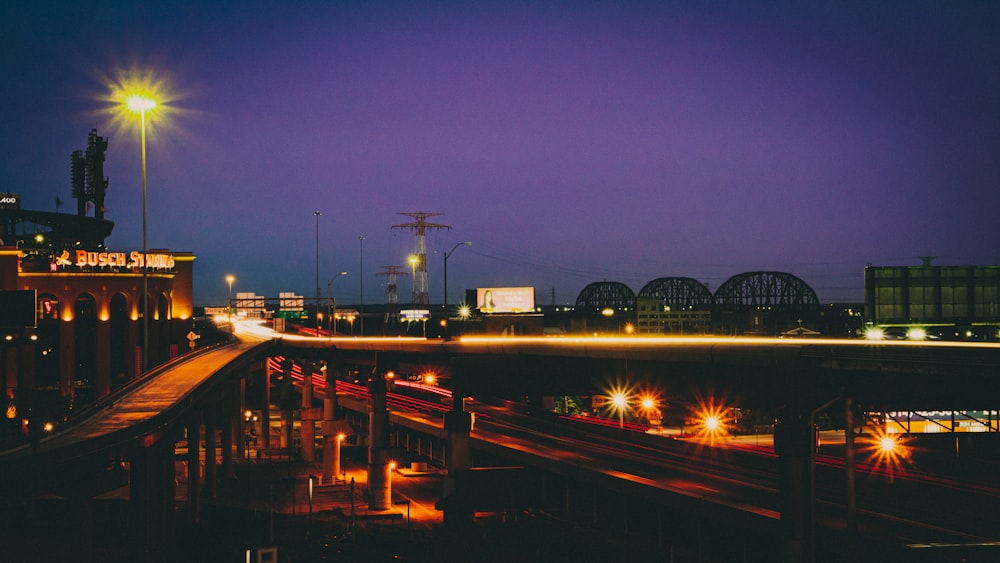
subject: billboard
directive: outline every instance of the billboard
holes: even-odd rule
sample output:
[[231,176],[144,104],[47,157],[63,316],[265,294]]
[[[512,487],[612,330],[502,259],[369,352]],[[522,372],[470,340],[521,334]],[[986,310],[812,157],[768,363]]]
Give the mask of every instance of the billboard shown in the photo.
[[533,312],[535,305],[533,287],[496,287],[494,288],[477,288],[477,306],[482,313],[516,313]]

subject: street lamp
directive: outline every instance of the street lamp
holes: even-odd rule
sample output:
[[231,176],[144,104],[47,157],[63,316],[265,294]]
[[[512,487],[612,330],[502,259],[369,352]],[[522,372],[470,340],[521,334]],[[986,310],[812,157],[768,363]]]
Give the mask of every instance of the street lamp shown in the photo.
[[628,406],[628,399],[624,392],[619,391],[613,393],[611,397],[611,402],[614,410],[618,411],[619,417],[619,428],[623,430],[623,423],[624,413]]
[[142,234],[143,254],[142,265],[143,287],[142,305],[143,323],[143,348],[142,369],[144,373],[148,369],[149,317],[148,305],[147,228],[147,174],[146,151],[146,113],[155,109],[158,103],[153,98],[140,94],[132,94],[126,100],[126,105],[129,111],[140,115],[141,167],[142,201]]
[[331,298],[331,287],[334,280],[341,276],[346,276],[348,272],[344,271],[333,276],[328,282],[328,309],[327,313],[328,321],[328,325],[333,325],[328,327],[335,336],[336,332],[336,321],[334,316],[336,312],[336,303],[334,298],[333,303],[332,315],[330,310]]
[[443,273],[444,283],[444,293],[443,304],[446,316],[447,318],[448,292],[448,281],[447,270],[448,259],[455,251],[459,247],[463,245],[468,246],[472,245],[472,241],[467,241],[461,242],[455,244],[452,249],[444,254],[444,269]]
[[341,432],[336,435],[335,442],[335,449],[334,449],[332,477],[336,482],[337,475],[341,473],[341,446],[346,437],[346,433]]
[[228,306],[227,310],[229,318],[230,331],[231,335],[234,331],[232,315],[232,289],[235,278],[233,275],[227,275],[225,279],[228,284],[229,290]]
[[314,211],[316,227],[315,226],[316,238],[315,246],[316,250],[315,259],[315,291],[316,321],[316,329],[317,337],[319,334],[319,301],[320,297],[319,280],[319,217],[322,213],[318,210]]
[[411,306],[416,302],[416,292],[415,288],[416,284],[416,278],[415,271],[416,267],[419,262],[419,258],[415,255],[411,255],[408,257],[408,261],[411,266],[412,273],[411,296]]
[[[364,302],[363,281],[364,277],[363,262],[363,242],[366,236],[362,235],[359,235],[359,271],[358,278],[359,276],[359,293],[360,297],[359,312],[359,332],[362,337],[364,334],[363,318]],[[352,327],[352,333],[353,331],[353,325]]]

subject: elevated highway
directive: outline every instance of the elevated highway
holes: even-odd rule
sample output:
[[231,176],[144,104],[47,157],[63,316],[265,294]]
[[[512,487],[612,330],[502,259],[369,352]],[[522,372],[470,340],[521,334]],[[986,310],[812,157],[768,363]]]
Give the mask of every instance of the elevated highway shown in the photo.
[[666,338],[646,337],[624,338],[487,338],[467,337],[454,341],[401,338],[374,339],[281,337],[277,346],[291,356],[322,352],[335,354],[338,362],[369,369],[374,368],[378,355],[408,374],[433,370],[441,378],[456,380],[466,394],[530,395],[599,393],[617,381],[646,382],[686,397],[689,391],[712,388],[726,393],[747,407],[771,407],[787,404],[792,399],[820,404],[840,394],[852,396],[857,403],[879,410],[997,409],[996,399],[1000,394],[1000,343],[929,342],[761,338]]
[[[780,511],[787,561],[801,561],[809,539],[800,522],[809,514],[807,487],[812,466],[811,421],[816,409],[837,397],[849,397],[874,409],[994,409],[1000,386],[1000,346],[991,344],[883,342],[749,338],[465,338],[453,341],[400,338],[305,338],[276,334],[248,323],[241,323],[237,343],[182,358],[94,406],[61,432],[0,455],[0,467],[4,467],[4,498],[45,491],[85,500],[107,488],[123,484],[122,470],[128,465],[130,494],[142,533],[137,539],[147,551],[162,550],[169,538],[159,531],[172,508],[173,486],[162,491],[165,478],[173,482],[174,444],[182,438],[199,445],[202,435],[222,437],[222,472],[228,472],[234,453],[241,455],[243,389],[251,371],[262,371],[266,358],[279,355],[298,359],[303,364],[322,363],[335,375],[355,374],[372,382],[372,397],[370,472],[388,472],[387,443],[375,435],[388,432],[384,385],[376,385],[388,371],[419,374],[431,369],[452,386],[456,397],[493,394],[499,396],[600,393],[615,381],[644,382],[687,397],[711,390],[739,398],[740,405],[785,406],[788,435],[780,455],[784,477]],[[448,441],[448,467],[456,475],[471,468],[470,441],[471,420],[460,401],[455,401],[440,430]],[[201,489],[196,471],[190,477],[189,503],[195,520]],[[215,463],[206,464],[204,487],[214,487]],[[188,465],[199,467],[199,447],[188,447]],[[215,439],[204,441],[206,459],[216,459]],[[467,506],[459,508],[458,522],[472,517]]]

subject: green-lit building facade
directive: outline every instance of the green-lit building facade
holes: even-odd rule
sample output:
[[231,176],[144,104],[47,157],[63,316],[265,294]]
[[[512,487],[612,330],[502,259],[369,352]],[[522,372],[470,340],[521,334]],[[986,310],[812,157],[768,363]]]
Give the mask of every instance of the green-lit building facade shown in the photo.
[[991,338],[995,336],[995,327],[1000,326],[1000,266],[868,266],[865,270],[865,321],[868,326],[942,326],[964,328],[986,327],[975,331]]

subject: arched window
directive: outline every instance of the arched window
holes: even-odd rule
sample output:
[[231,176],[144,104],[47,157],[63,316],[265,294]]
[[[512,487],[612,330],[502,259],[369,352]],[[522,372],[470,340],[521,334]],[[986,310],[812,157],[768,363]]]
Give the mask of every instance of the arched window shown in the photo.
[[110,356],[111,382],[112,387],[119,386],[129,380],[129,361],[131,348],[128,339],[128,329],[130,320],[128,300],[124,294],[118,293],[111,297],[109,309]]
[[74,372],[73,377],[74,393],[81,401],[88,402],[94,399],[94,387],[97,376],[97,333],[98,319],[96,302],[93,296],[85,293],[78,296],[74,303]]

